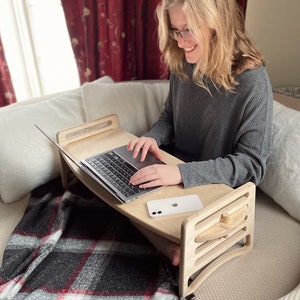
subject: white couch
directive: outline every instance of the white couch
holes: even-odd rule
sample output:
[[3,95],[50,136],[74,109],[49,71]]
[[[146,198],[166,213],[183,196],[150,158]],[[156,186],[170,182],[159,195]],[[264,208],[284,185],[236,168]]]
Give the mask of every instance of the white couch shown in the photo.
[[[34,127],[35,122],[54,137],[57,131],[112,113],[118,113],[122,127],[138,136],[148,129],[158,117],[163,107],[163,103],[168,91],[168,81],[153,81],[114,83],[106,76],[94,82],[87,84],[78,89],[50,96],[29,100],[0,109],[0,192],[1,196],[0,207],[0,266],[2,262],[4,249],[11,233],[21,218],[26,208],[31,190],[59,175],[58,152],[46,141]],[[213,273],[195,293],[197,299],[260,299],[300,299],[300,153],[300,99],[274,94],[277,101],[274,104],[274,143],[266,178],[257,190],[255,226],[255,248],[248,254],[230,261]]]

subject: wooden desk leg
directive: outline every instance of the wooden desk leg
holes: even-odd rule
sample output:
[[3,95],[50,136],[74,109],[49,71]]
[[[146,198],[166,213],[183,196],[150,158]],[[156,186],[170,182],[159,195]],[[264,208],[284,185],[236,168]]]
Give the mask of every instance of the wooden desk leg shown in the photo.
[[[179,281],[179,297],[185,297],[195,292],[198,287],[206,280],[208,276],[224,263],[238,256],[248,253],[253,247],[254,220],[255,204],[255,185],[252,183],[247,183],[188,218],[182,223],[181,234],[181,253]],[[241,247],[239,244],[241,240],[245,240],[245,244]]]

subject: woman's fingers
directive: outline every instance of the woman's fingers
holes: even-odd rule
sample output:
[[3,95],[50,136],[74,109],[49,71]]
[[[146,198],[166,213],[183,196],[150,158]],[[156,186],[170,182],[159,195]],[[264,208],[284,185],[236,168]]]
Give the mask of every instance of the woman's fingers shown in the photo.
[[152,138],[146,137],[140,137],[142,138],[135,139],[129,142],[127,146],[128,151],[133,151],[133,157],[136,158],[141,151],[141,161],[144,161],[149,151],[156,157],[161,160],[161,153],[156,141]]
[[143,168],[135,173],[131,178],[130,183],[133,185],[137,185],[141,188],[146,188],[158,186],[169,185],[174,185],[178,184],[182,182],[181,174],[177,165],[153,165]]

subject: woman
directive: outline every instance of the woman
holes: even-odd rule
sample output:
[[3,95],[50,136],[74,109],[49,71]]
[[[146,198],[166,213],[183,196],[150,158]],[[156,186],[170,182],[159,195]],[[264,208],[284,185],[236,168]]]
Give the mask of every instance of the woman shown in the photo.
[[[239,186],[250,180],[258,185],[264,176],[271,145],[272,109],[272,90],[262,57],[258,50],[254,47],[244,31],[244,22],[236,0],[163,0],[157,8],[159,27],[159,45],[171,73],[169,95],[166,101],[164,110],[152,129],[142,137],[131,141],[127,146],[135,158],[141,149],[142,161],[150,150],[156,157],[161,158],[159,147],[166,145],[172,149],[172,153],[186,163],[176,165],[155,165],[139,170],[131,179],[132,184],[145,188],[162,185],[174,185],[182,183],[185,188],[210,183],[223,183],[233,187]],[[179,265],[179,246],[154,234],[143,228],[139,228],[157,248],[170,258],[174,265]]]

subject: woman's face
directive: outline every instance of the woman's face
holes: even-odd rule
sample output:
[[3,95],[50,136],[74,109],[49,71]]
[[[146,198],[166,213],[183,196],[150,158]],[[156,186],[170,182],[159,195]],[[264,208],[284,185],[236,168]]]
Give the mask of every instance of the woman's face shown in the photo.
[[[181,4],[177,4],[169,10],[170,26],[174,33],[174,37],[177,42],[179,48],[183,49],[187,62],[192,63],[196,63],[202,60],[203,53],[203,49],[200,44],[196,41],[194,37],[187,29],[189,29],[187,24],[187,20]],[[207,31],[202,34],[210,34],[208,30],[199,24],[199,28]]]

